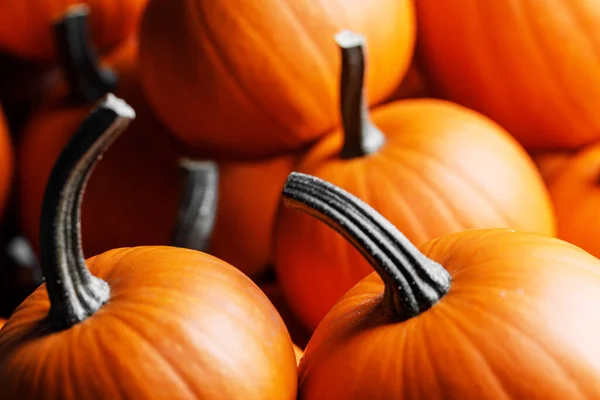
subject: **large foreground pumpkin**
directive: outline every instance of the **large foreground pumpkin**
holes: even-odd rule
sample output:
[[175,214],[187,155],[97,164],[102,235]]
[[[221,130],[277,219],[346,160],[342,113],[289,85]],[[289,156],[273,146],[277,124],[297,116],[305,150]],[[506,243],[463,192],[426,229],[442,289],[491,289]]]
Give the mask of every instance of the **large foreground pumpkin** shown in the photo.
[[420,50],[431,76],[446,97],[482,112],[502,125],[527,148],[540,149],[578,147],[600,138],[600,65],[598,57],[600,50],[600,2],[596,0],[547,1],[531,0],[489,1],[477,0],[419,0],[415,2],[418,17]]
[[22,57],[37,59],[49,59],[56,56],[56,49],[52,40],[52,30],[54,24],[68,8],[76,4],[81,4],[81,9],[86,13],[89,8],[91,16],[92,39],[94,44],[101,48],[113,47],[132,34],[138,26],[139,18],[147,0],[42,0],[2,0],[0,15],[0,48]]
[[[373,109],[370,117],[361,101],[363,61],[362,56],[363,44],[359,36],[346,32],[337,37],[343,54],[341,111],[344,131],[333,133],[310,151],[295,169],[328,180],[373,205],[413,242],[420,243],[445,234],[471,228],[511,227],[550,235],[555,234],[554,217],[547,191],[532,161],[521,147],[501,128],[481,115],[448,102],[429,99],[399,101]],[[277,220],[275,264],[279,279],[291,307],[308,328],[313,329],[340,296],[370,272],[369,264],[360,258],[353,247],[317,221],[304,215],[284,209]]]
[[141,77],[150,102],[163,121],[184,141],[194,148],[234,156],[254,157],[271,155],[300,148],[336,126],[338,54],[330,38],[339,29],[353,29],[364,34],[371,45],[368,102],[372,104],[382,101],[391,94],[407,69],[412,54],[415,29],[412,0],[335,0],[271,0],[258,2],[243,0],[154,0],[149,3],[143,15],[140,38]]
[[85,261],[80,244],[79,209],[86,181],[98,159],[134,116],[133,110],[120,100],[109,94],[82,124],[57,161],[46,190],[41,223],[41,262],[46,282],[17,309],[0,332],[0,399],[127,399],[292,400],[296,398],[296,361],[291,341],[283,322],[264,294],[246,276],[230,265],[214,257],[197,251],[163,246],[114,249]]
[[[343,190],[312,176],[292,174],[284,190],[285,203],[325,222],[355,246],[376,271],[357,284],[336,304],[316,330],[307,347],[299,366],[299,400],[434,400],[471,399],[590,400],[600,398],[600,307],[600,261],[579,248],[555,238],[505,229],[470,230],[438,238],[417,248],[388,221],[366,204]],[[326,261],[341,264],[344,259]]]

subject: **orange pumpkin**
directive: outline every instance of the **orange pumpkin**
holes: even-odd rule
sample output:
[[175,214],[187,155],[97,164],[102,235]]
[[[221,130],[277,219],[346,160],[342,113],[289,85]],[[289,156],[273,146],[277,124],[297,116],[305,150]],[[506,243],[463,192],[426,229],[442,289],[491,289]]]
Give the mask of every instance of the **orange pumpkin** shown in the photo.
[[371,0],[367,2],[356,1],[272,0],[257,2],[238,0],[219,2],[212,0],[152,0],[148,5],[142,18],[140,38],[141,79],[149,100],[158,114],[177,136],[192,148],[227,156],[250,157],[270,156],[303,147],[335,126],[337,58],[335,45],[328,39],[339,29],[351,28],[363,33],[371,45],[371,67],[369,71],[369,104],[379,103],[390,95],[407,69],[413,50],[415,25],[412,0]]
[[22,57],[36,59],[50,59],[56,56],[54,43],[51,34],[53,25],[57,19],[62,17],[69,7],[77,5],[83,13],[90,11],[92,40],[95,45],[103,49],[114,46],[135,32],[142,11],[146,4],[147,0],[47,0],[43,1],[31,0],[2,0],[2,12],[0,12],[0,48]]
[[597,239],[600,234],[600,144],[595,144],[573,156],[567,161],[563,162],[562,172],[556,175],[549,185],[549,190],[554,206],[557,220],[558,232],[558,237],[576,245],[600,258],[600,244]]
[[45,195],[41,223],[41,262],[46,282],[19,307],[0,332],[0,397],[4,399],[125,399],[142,398],[169,399],[173,398],[291,400],[296,398],[297,372],[293,347],[284,323],[266,297],[250,279],[230,265],[212,256],[192,250],[162,246],[151,246],[115,249],[87,260],[83,258],[79,225],[79,209],[86,181],[96,162],[134,116],[134,111],[120,99],[109,94],[83,123],[62,152],[51,175]]
[[[303,350],[297,346],[298,345],[293,344],[293,347],[296,359],[297,364],[299,364],[303,356]],[[2,325],[2,321],[0,321],[0,329]]]
[[[82,79],[72,79],[67,86],[79,105],[72,106],[64,100],[66,88],[57,89],[47,102],[46,108],[35,116],[24,133],[19,150],[19,176],[20,220],[25,232],[37,250],[39,222],[44,188],[53,164],[73,131],[87,115],[92,103],[80,100],[103,94],[108,87],[116,86],[116,93],[135,107],[138,116],[125,136],[112,147],[90,180],[82,211],[84,247],[87,254],[98,254],[116,247],[171,244],[182,198],[180,187],[184,184],[179,167],[179,159],[185,154],[166,129],[155,118],[139,88],[135,61],[136,43],[132,41],[104,61],[104,70],[94,64],[93,58],[79,66],[68,57],[63,63],[73,70],[86,70],[89,74],[77,73]],[[210,253],[238,267],[248,275],[259,275],[266,267],[272,256],[272,233],[281,190],[287,175],[293,170],[295,155],[285,155],[276,158],[251,162],[218,162],[218,204],[209,249]],[[65,21],[71,23],[82,16],[68,14]],[[80,21],[67,32],[85,28]],[[79,53],[90,55],[89,47]],[[110,80],[112,75],[118,77],[116,83]],[[65,50],[66,55],[78,52]],[[239,202],[242,195],[246,201]]]
[[[309,152],[296,170],[318,176],[340,186],[362,199],[369,202],[417,244],[445,234],[471,228],[498,227],[512,227],[551,235],[555,233],[554,216],[547,191],[532,161],[521,147],[500,127],[476,113],[444,101],[427,99],[399,101],[374,109],[370,118],[361,101],[363,58],[363,42],[359,36],[345,32],[337,38],[343,52],[342,105],[343,132],[334,132]],[[283,209],[276,226],[275,264],[279,281],[294,312],[310,329],[314,329],[338,298],[370,271],[370,267],[348,243],[308,216]]]
[[526,148],[534,150],[544,149],[577,148],[600,138],[600,67],[597,59],[600,48],[600,35],[596,28],[600,21],[600,8],[597,1],[573,0],[559,4],[549,1],[528,0],[475,2],[471,0],[441,1],[435,0],[417,0],[415,4],[418,16],[420,50],[431,78],[447,98],[479,111],[498,122],[516,137]]
[[[502,399],[556,400],[600,398],[600,346],[597,339],[600,332],[600,308],[593,306],[600,302],[600,261],[575,246],[547,236],[504,229],[475,229],[448,235],[431,241],[417,248],[384,217],[369,206],[342,189],[312,176],[292,173],[284,189],[284,198],[287,205],[311,215],[329,225],[357,249],[376,271],[361,281],[341,298],[314,332],[299,366],[299,400],[317,400]],[[345,259],[331,261],[341,265]]]
[[13,151],[10,136],[2,110],[0,108],[0,217],[4,211],[4,208],[6,204],[11,187],[13,170]]

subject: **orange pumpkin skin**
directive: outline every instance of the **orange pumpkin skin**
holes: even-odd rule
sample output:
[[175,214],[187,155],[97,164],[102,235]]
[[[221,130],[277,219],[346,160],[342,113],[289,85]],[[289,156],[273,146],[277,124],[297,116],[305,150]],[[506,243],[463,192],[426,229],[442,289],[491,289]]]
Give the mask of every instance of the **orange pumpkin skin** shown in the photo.
[[557,5],[553,2],[531,0],[475,2],[467,0],[444,2],[433,0],[415,1],[419,23],[419,49],[433,80],[447,98],[484,113],[506,128],[528,149],[544,149],[577,148],[600,138],[600,77],[597,54],[600,49],[600,35],[595,27],[600,23],[600,9],[596,1],[576,0]]
[[36,59],[49,59],[55,57],[55,50],[51,35],[53,23],[72,5],[84,3],[90,8],[91,34],[93,42],[97,47],[105,49],[116,45],[134,32],[138,25],[140,16],[148,0],[15,0],[14,0],[3,0],[0,16],[0,48],[11,53],[22,57]]
[[330,37],[340,29],[353,29],[365,35],[371,47],[368,97],[370,105],[380,102],[392,93],[408,67],[413,49],[415,25],[412,1],[369,0],[368,4],[358,1],[317,2],[310,0],[248,2],[244,0],[234,0],[216,3],[212,0],[154,0],[149,3],[142,18],[140,38],[141,78],[150,103],[167,126],[190,147],[225,156],[250,157],[270,156],[303,147],[333,128],[338,122],[336,117],[339,55]]
[[557,220],[558,232],[558,237],[576,245],[600,258],[600,245],[597,239],[600,232],[600,195],[599,191],[600,179],[600,145],[596,144],[582,151],[564,163],[563,171],[549,185],[549,190],[554,206]]
[[489,230],[474,230],[448,235],[420,246],[420,250],[428,257],[442,264],[452,276],[452,285],[449,292],[427,311],[401,323],[382,313],[383,282],[373,273],[349,291],[328,314],[312,336],[299,367],[299,399],[370,399],[374,400],[459,399],[530,399],[534,400],[593,399],[600,397],[600,350],[597,339],[600,323],[598,308],[584,305],[597,304],[600,299],[600,262],[579,248],[553,238],[501,229]]
[[[372,110],[372,122],[386,135],[386,144],[378,151],[367,156],[344,160],[339,157],[343,139],[340,131],[330,135],[309,152],[299,164],[297,171],[317,176],[341,187],[371,205],[396,226],[414,243],[421,243],[442,235],[471,228],[508,227],[551,235],[555,235],[555,221],[548,193],[533,163],[522,148],[500,127],[477,113],[441,100],[422,99],[395,102]],[[313,330],[340,296],[371,271],[371,267],[349,243],[321,223],[306,215],[283,209],[276,224],[275,265],[278,277],[290,306],[307,327]]]
[[2,109],[0,107],[0,216],[2,215],[11,187],[13,171],[13,152],[11,140]]
[[[196,398],[207,399],[294,399],[297,375],[292,347],[286,328],[267,298],[248,278],[236,269],[216,258],[196,251],[163,247],[139,247],[113,250],[87,260],[91,272],[109,283],[112,294],[109,302],[87,320],[67,330],[48,335],[45,320],[49,307],[48,296],[44,285],[34,292],[15,312],[0,333],[0,397],[8,399],[94,399],[98,398],[125,399],[137,398],[172,399]],[[30,379],[35,370],[36,379]]]

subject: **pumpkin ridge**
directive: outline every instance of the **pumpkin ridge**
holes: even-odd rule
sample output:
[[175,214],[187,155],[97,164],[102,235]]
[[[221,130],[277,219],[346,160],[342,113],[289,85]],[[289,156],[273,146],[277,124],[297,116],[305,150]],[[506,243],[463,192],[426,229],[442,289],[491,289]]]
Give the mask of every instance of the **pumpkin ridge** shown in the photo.
[[[515,324],[510,322],[508,319],[503,319],[484,307],[471,302],[472,303],[466,303],[462,306],[477,309],[479,316],[484,316],[496,321],[507,329],[511,330],[522,339],[529,343],[529,345],[539,350],[540,353],[546,356],[547,360],[551,362],[562,373],[561,375],[568,378],[567,381],[575,390],[578,394],[580,399],[584,400],[588,397],[583,396],[583,393],[575,378],[570,375],[566,369],[562,367],[560,362],[558,362],[556,356],[545,346],[543,346],[535,341],[532,337]],[[463,330],[457,326],[460,323],[459,319],[451,319],[450,323],[455,326],[460,330]],[[472,342],[467,340],[463,342]]]
[[[202,10],[196,9],[196,13],[189,13],[196,16],[200,23],[195,26],[202,27],[204,32],[203,36],[212,49],[216,58],[215,61],[219,63],[221,67],[233,81],[232,87],[246,102],[252,106],[261,105],[255,108],[271,121],[277,125],[278,125],[281,130],[289,133],[286,124],[280,120],[278,114],[267,109],[257,96],[254,95],[252,90],[242,85],[242,81],[228,65],[228,62],[216,41],[212,35],[212,33],[207,24],[204,16]],[[284,141],[289,135],[282,135],[277,138]],[[291,139],[286,140],[290,141]]]
[[512,227],[518,227],[519,225],[514,222],[511,216],[506,215],[501,210],[502,208],[497,204],[492,195],[489,194],[486,188],[468,178],[467,175],[462,173],[462,171],[457,171],[454,166],[445,162],[440,158],[421,149],[416,149],[409,146],[404,146],[403,150],[409,151],[428,158],[444,167],[448,171],[453,171],[455,175],[472,188],[474,193],[480,193],[484,201],[490,205],[496,212],[499,217],[503,219]]

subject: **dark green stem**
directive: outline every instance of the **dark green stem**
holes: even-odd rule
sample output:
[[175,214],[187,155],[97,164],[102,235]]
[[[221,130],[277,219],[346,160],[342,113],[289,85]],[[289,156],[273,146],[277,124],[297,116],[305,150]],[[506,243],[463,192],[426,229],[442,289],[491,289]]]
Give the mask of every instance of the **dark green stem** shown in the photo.
[[341,158],[350,159],[372,154],[382,147],[385,142],[385,137],[379,129],[370,121],[368,108],[364,93],[364,80],[366,64],[365,59],[365,43],[363,37],[350,31],[342,31],[334,37],[341,50],[342,61],[340,94],[342,123],[344,135],[344,142],[341,152]]
[[64,16],[54,24],[54,37],[58,58],[69,86],[71,100],[75,102],[87,102],[96,101],[116,87],[117,78],[113,71],[99,66],[98,58],[92,47],[89,37],[88,29],[89,7],[84,4],[70,6]]
[[192,249],[200,251],[206,251],[209,245],[215,221],[218,202],[218,168],[216,163],[209,161],[196,161],[188,159],[182,159],[179,164],[183,175],[184,187],[178,218],[172,240],[174,246]]
[[375,210],[354,196],[334,185],[318,178],[308,175],[294,172],[289,175],[283,191],[284,203],[289,207],[308,213],[327,224],[342,235],[357,248],[370,263],[385,283],[384,299],[385,305],[396,318],[405,320],[420,314],[434,305],[449,291],[451,280],[449,273],[438,263],[426,257],[400,232],[388,221]]
[[55,164],[47,184],[42,209],[40,232],[40,261],[51,305],[49,315],[50,322],[55,329],[65,329],[86,319],[101,307],[109,298],[110,290],[106,282],[92,275],[87,268],[81,245],[80,216],[82,198],[88,178],[98,161],[104,153],[135,117],[135,112],[122,100],[109,93],[82,123],[63,150]]

